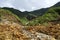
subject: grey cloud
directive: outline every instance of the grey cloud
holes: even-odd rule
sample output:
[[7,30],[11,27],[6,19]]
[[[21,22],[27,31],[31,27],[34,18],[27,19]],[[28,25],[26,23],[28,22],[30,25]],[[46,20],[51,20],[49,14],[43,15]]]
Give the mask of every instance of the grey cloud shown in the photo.
[[18,9],[22,11],[27,10],[25,11],[30,11],[38,9],[43,8],[49,7],[55,4],[59,1],[60,1],[60,0],[0,0],[0,7],[7,7],[5,6],[10,7],[12,7]]

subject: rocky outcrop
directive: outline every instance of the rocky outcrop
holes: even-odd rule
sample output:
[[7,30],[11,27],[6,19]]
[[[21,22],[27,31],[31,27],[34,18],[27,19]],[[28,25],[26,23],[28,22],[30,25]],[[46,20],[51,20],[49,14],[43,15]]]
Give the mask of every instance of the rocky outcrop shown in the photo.
[[7,21],[4,21],[0,22],[0,40],[57,40],[51,36],[41,33],[31,30],[32,31],[26,30],[23,28],[25,27],[20,25],[20,24],[13,22]]

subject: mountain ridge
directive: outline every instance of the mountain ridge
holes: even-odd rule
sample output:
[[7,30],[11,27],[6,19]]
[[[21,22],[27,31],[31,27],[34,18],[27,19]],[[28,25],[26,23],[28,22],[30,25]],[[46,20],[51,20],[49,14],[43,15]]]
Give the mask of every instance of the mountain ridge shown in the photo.
[[[55,12],[53,12],[54,11],[58,12],[58,11],[56,11],[56,10],[60,10],[59,7],[60,7],[60,2],[59,2],[51,7],[48,8],[42,8],[42,9],[34,10],[34,11],[28,12],[28,11],[22,12],[17,9],[14,9],[14,8],[4,7],[0,9],[5,9],[10,11],[16,15],[20,18],[20,21],[22,21],[23,24],[29,23],[29,21],[31,21],[40,17],[40,16],[45,15],[45,13],[49,13],[47,12],[49,10],[52,11],[54,14]],[[55,11],[54,7],[57,8]],[[57,7],[56,5],[58,5]],[[46,15],[47,15],[47,14]],[[49,14],[48,14],[49,15]],[[40,18],[41,19],[41,18]]]

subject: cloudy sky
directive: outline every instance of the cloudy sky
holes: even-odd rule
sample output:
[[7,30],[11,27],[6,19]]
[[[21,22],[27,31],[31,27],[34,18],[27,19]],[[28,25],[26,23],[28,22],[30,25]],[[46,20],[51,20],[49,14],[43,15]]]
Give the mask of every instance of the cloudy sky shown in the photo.
[[58,2],[60,1],[60,0],[0,0],[0,7],[14,7],[12,8],[18,9],[22,11],[29,11],[36,10],[42,8],[44,8],[52,6]]

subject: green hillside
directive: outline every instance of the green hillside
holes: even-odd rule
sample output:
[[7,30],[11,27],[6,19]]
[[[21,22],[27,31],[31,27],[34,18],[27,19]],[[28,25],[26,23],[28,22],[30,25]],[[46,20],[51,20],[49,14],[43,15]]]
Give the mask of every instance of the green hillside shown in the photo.
[[48,8],[46,9],[44,8],[37,10],[29,12],[25,11],[26,12],[22,12],[18,10],[13,8],[4,7],[1,9],[5,9],[10,11],[14,14],[19,17],[20,18],[18,18],[23,25],[28,25],[31,20],[32,22],[32,20],[37,18],[42,15],[46,12]]
[[11,11],[5,9],[1,9],[0,7],[0,21],[9,21],[13,22],[11,21],[18,22],[20,21],[20,18],[16,15],[11,12]]
[[[2,8],[3,10],[3,12],[6,13],[6,11],[10,11],[7,13],[10,13],[16,17],[19,22],[23,25],[37,25],[47,23],[53,21],[55,21],[60,20],[60,2],[56,3],[58,4],[53,5],[53,6],[48,8],[44,8],[36,10],[29,12],[28,11],[22,12],[17,9],[6,7],[0,8],[0,12],[1,10]],[[1,14],[2,13],[0,13],[0,14]]]
[[[16,10],[16,9],[13,9],[14,8],[10,9],[10,8],[7,9],[7,8],[1,8],[4,9],[4,12],[7,10],[11,12],[11,14],[12,14],[16,16],[16,18],[21,22],[21,24],[23,24],[23,25],[38,25],[38,24],[43,24],[43,23],[46,23],[50,21],[53,21],[53,20],[58,20],[60,16],[60,7],[51,7],[51,8],[49,8],[47,11],[45,11],[45,13],[43,13],[43,15],[37,16],[39,13],[38,13],[39,11],[37,11],[37,12],[36,11],[33,11],[33,12],[21,12],[22,11]],[[34,15],[34,13],[37,14],[37,15]],[[35,12],[36,12],[36,13]],[[36,17],[37,16],[37,17]]]
[[60,19],[60,7],[54,7],[56,8],[51,8],[47,11],[46,12],[46,13],[41,16],[37,17],[37,18],[32,20],[32,21],[29,22],[29,25],[35,25],[40,24],[47,23],[51,21],[55,21]]

